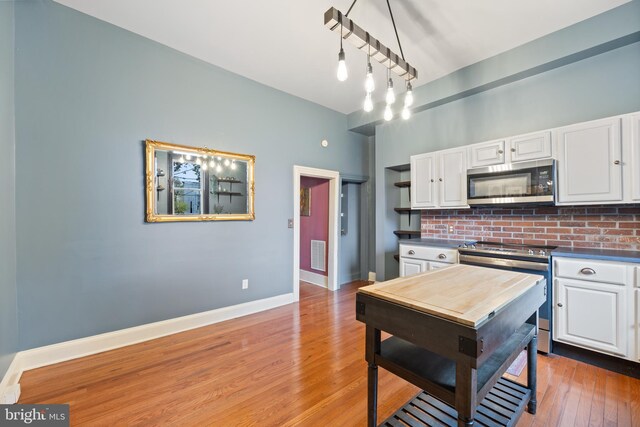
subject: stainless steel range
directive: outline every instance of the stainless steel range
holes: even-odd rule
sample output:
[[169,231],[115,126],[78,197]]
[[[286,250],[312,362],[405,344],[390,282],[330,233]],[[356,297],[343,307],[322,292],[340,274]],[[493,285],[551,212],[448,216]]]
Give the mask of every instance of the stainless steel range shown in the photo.
[[551,311],[552,296],[551,251],[556,248],[552,246],[516,245],[481,241],[474,244],[464,244],[458,247],[460,263],[479,266],[509,270],[531,274],[536,274],[544,276],[547,282],[547,301],[539,308],[539,322],[538,351],[545,353],[551,352]]

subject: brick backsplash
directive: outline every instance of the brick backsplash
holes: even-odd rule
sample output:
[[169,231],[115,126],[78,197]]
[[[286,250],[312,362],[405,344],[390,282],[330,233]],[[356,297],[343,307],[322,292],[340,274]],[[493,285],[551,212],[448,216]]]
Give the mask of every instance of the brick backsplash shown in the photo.
[[[545,207],[481,208],[454,210],[423,210],[421,214],[421,235],[425,238],[436,238],[458,240],[480,240],[518,244],[549,245],[582,248],[596,248],[626,250],[640,250],[640,205],[627,206],[621,207],[599,206],[579,207]],[[449,226],[453,226],[453,231],[449,232]]]

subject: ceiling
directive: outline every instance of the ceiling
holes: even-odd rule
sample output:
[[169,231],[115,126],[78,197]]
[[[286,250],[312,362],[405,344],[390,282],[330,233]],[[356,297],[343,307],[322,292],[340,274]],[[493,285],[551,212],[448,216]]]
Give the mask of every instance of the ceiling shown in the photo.
[[[306,0],[235,1],[223,2],[203,0],[55,0],[58,2],[253,80],[343,113],[349,113],[361,108],[364,95],[364,79],[366,55],[347,42],[344,46],[350,75],[346,82],[337,82],[336,75],[339,36],[323,26],[323,14],[331,5],[345,13],[352,0]],[[419,71],[419,79],[414,82],[414,88],[463,67],[500,53],[628,2],[630,0],[457,0],[390,0],[406,60]],[[386,3],[382,0],[359,0],[348,17],[399,55]],[[375,102],[384,99],[385,68],[381,64],[373,63],[377,89],[374,95]],[[401,87],[401,79],[396,78],[396,88]]]

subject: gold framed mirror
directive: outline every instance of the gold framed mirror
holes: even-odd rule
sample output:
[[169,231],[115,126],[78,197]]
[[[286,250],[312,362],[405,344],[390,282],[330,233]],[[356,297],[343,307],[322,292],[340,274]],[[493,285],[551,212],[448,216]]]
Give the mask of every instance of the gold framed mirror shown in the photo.
[[153,222],[240,220],[255,220],[254,203],[254,178],[255,156],[218,151],[213,149],[193,147],[151,140],[145,140],[146,176],[146,222]]

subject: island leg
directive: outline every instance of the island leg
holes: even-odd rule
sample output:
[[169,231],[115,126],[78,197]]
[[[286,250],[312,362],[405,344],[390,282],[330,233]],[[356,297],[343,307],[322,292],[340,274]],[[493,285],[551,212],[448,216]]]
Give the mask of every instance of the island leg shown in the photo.
[[457,361],[456,366],[455,407],[458,414],[458,427],[469,427],[474,425],[474,421],[477,404],[477,370],[473,368],[467,363],[463,361]]
[[377,402],[378,380],[378,368],[375,362],[375,354],[379,354],[381,343],[381,335],[380,330],[376,329],[371,326],[367,325],[366,328],[365,358],[368,363],[368,410],[367,414],[368,424],[369,427],[377,427]]
[[537,387],[537,335],[534,335],[527,348],[527,386],[531,391],[531,396],[528,405],[527,411],[535,416],[537,407],[537,399],[536,395]]

